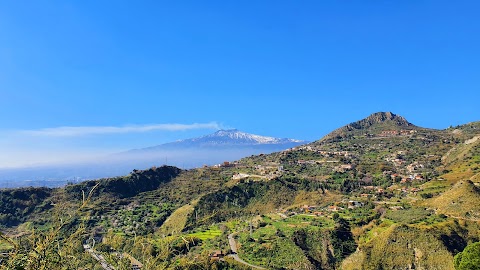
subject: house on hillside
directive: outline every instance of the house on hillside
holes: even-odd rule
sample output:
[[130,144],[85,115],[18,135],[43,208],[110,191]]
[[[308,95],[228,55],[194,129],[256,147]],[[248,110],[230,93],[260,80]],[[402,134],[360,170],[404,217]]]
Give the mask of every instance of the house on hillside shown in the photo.
[[336,171],[341,172],[350,171],[348,170],[352,170],[356,167],[355,166],[354,164],[343,164],[336,168]]
[[411,173],[418,170],[419,169],[425,168],[423,164],[416,162],[414,162],[412,163],[407,166],[407,170]]
[[393,181],[394,181],[398,178],[396,177],[399,177],[399,174],[398,173],[394,173],[396,174],[393,174],[390,176]]
[[422,181],[420,180],[424,180],[424,178],[421,174],[417,174],[415,177],[415,180]]
[[359,208],[357,207],[362,207],[365,205],[362,202],[350,200],[348,203],[348,208],[350,209]]
[[316,206],[303,205],[300,209],[300,211],[302,211],[306,213],[308,213],[315,210],[318,207]]
[[250,177],[250,176],[251,175],[242,173],[238,173],[232,176],[233,181],[234,180],[238,180]]
[[129,259],[131,264],[131,269],[134,270],[141,270],[143,268],[143,264],[136,259],[134,257],[127,253],[123,253],[122,256],[123,257]]
[[386,130],[384,131],[383,131],[378,135],[382,137],[387,137],[396,136],[400,133],[399,132],[395,130]]
[[343,208],[336,205],[331,205],[333,206],[328,206],[328,210],[332,212],[337,212],[341,210],[343,210]]
[[222,250],[217,250],[209,254],[210,259],[213,260],[218,260],[222,259],[225,255]]
[[406,177],[402,179],[401,182],[402,183],[409,183],[413,180],[412,179],[411,177]]
[[230,161],[224,161],[221,165],[221,167],[235,167],[235,165],[234,164],[229,162]]

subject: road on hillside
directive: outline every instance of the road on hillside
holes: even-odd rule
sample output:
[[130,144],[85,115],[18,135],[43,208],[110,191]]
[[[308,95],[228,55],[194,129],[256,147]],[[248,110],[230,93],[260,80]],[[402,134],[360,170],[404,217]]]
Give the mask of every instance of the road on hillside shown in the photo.
[[238,233],[233,233],[228,235],[228,240],[230,247],[231,251],[234,253],[227,256],[232,258],[238,262],[253,268],[258,269],[267,269],[262,267],[250,264],[241,259],[238,255],[237,252],[238,251],[235,239],[234,240],[234,236]]
[[99,262],[104,270],[115,270],[115,268],[106,262],[106,261],[103,256],[97,253],[88,245],[83,245],[85,251],[89,252],[92,257]]

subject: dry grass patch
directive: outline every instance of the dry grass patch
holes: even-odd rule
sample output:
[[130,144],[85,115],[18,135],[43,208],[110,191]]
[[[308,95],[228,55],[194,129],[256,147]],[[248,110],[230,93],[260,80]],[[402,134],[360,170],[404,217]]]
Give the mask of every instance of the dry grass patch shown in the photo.
[[167,219],[162,225],[157,232],[157,234],[162,235],[176,234],[181,232],[184,228],[186,224],[188,217],[194,210],[195,205],[198,203],[198,199],[192,201],[192,202],[181,207],[175,210]]

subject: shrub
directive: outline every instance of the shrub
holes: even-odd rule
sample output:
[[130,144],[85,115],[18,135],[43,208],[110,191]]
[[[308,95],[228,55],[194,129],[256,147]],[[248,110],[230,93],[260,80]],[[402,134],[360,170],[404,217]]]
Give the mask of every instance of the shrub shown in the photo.
[[480,242],[476,242],[467,246],[463,251],[463,252],[458,253],[454,258],[454,263],[455,269],[460,270],[476,270],[480,269]]

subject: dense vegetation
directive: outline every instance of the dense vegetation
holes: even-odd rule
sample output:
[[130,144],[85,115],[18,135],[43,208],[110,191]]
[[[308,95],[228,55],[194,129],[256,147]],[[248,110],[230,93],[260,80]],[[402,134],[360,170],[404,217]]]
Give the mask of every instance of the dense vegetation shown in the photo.
[[480,269],[480,242],[476,242],[467,246],[464,250],[464,251],[457,254],[454,259],[454,263],[455,269],[460,270],[465,270]]
[[47,188],[21,188],[17,189],[12,189],[0,190],[0,225],[2,226],[9,227],[17,225],[20,223],[27,221],[30,216],[36,213],[47,210],[51,207],[50,202],[48,199],[52,194],[52,190]]
[[0,191],[0,220],[4,234],[0,241],[1,258],[0,266],[7,269],[101,269],[100,261],[91,254],[102,255],[106,263],[117,269],[128,269],[138,261],[147,269],[250,269],[245,263],[236,261],[237,256],[248,263],[271,269],[475,269],[478,262],[478,242],[480,238],[479,143],[480,123],[473,123],[444,130],[435,130],[420,128],[391,113],[380,113],[338,129],[319,141],[272,154],[254,156],[223,165],[187,170],[164,166],[133,172],[127,176],[89,181],[56,189],[29,188]]

